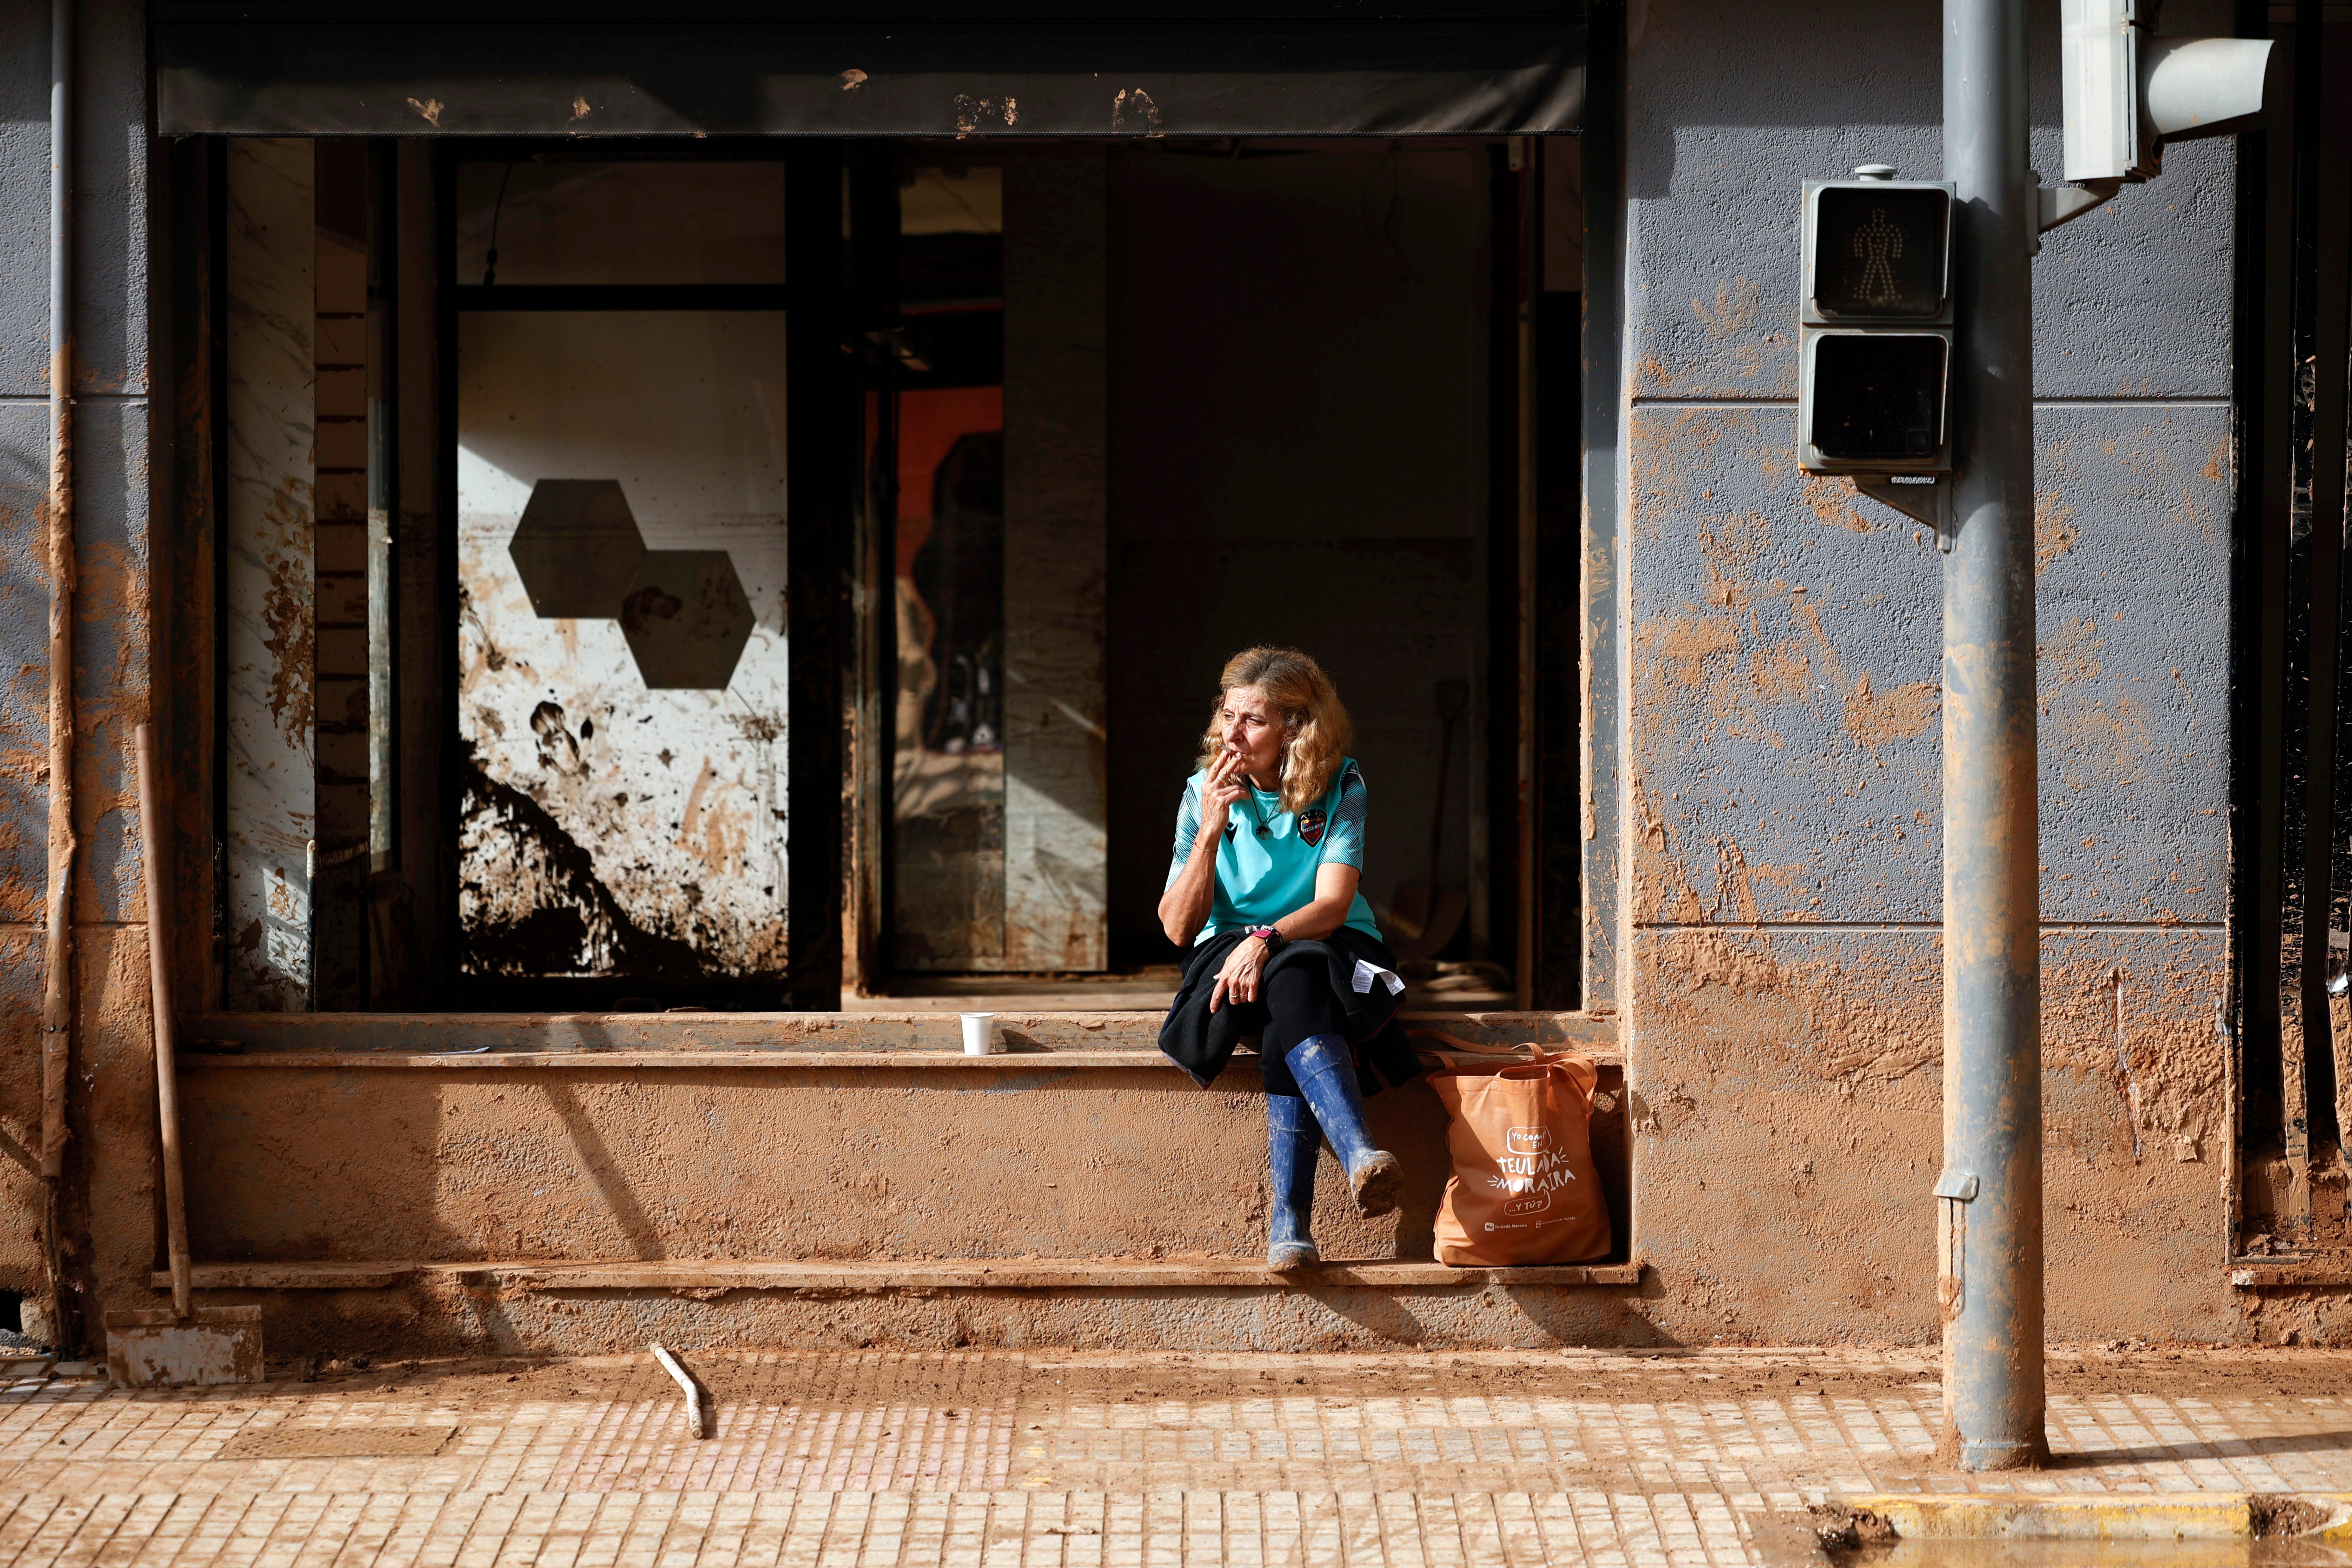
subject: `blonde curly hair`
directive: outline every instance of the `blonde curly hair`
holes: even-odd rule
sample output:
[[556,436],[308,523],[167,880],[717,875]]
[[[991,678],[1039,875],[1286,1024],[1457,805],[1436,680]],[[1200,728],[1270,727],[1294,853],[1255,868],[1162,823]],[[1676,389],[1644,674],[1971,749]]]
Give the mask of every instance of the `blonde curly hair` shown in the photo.
[[1296,813],[1326,793],[1353,740],[1351,721],[1331,679],[1312,657],[1297,649],[1261,646],[1245,649],[1230,658],[1221,674],[1218,698],[1203,737],[1198,765],[1206,770],[1224,749],[1220,729],[1225,695],[1239,687],[1256,687],[1282,720],[1286,733],[1279,774],[1282,810]]

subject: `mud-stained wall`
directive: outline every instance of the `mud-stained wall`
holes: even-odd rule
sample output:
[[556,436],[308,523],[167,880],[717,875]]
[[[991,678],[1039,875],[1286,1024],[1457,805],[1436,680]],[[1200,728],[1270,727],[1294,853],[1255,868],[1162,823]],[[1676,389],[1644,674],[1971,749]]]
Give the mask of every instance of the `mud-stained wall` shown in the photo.
[[[412,1069],[198,1068],[186,1076],[195,1252],[211,1259],[821,1258],[1249,1257],[1262,1252],[1266,1195],[1262,1094],[1246,1068],[1205,1094],[1154,1060],[1134,1068],[1004,1070],[976,1088],[972,1075],[916,1069],[560,1069],[437,1074]],[[1332,1258],[1430,1257],[1430,1228],[1445,1170],[1443,1115],[1424,1086],[1368,1100],[1368,1117],[1419,1176],[1402,1212],[1376,1222],[1357,1217],[1327,1150],[1318,1184],[1318,1237]]]
[[[1941,168],[1939,56],[1933,8],[1790,7],[1772,24],[1726,0],[1665,0],[1633,10],[1630,45],[1627,264],[1625,858],[1637,1250],[1656,1268],[1660,1323],[1684,1340],[1928,1338],[1936,1332],[1930,1186],[1940,1166],[1940,556],[1916,524],[1793,467],[1798,182],[1878,160],[1928,178]],[[2219,141],[2168,150],[2164,177],[2049,237],[2035,268],[2049,1329],[2054,1338],[2239,1332],[2223,1265],[2232,1137],[2218,1010],[2224,991],[2228,760],[2229,359],[2232,146]],[[2060,168],[2054,13],[2035,16],[2035,156]],[[2229,30],[2224,11],[2168,6],[2167,31]],[[1758,37],[1805,40],[1757,68]]]
[[[152,1084],[148,1043],[144,908],[131,754],[132,726],[147,717],[151,506],[162,458],[152,438],[149,265],[151,168],[141,6],[129,0],[85,0],[79,8],[74,492],[79,578],[75,637],[77,863],[74,917],[77,1031],[70,1091],[62,1240],[68,1283],[91,1322],[127,1281],[141,1281],[152,1261]],[[26,1330],[45,1337],[56,1320],[46,1299],[38,1053],[47,795],[45,626],[50,584],[44,550],[47,468],[48,7],[36,0],[0,0],[0,224],[13,259],[0,269],[0,646],[7,652],[0,695],[0,1291],[24,1292]]]
[[[46,501],[47,420],[45,326],[47,271],[28,265],[0,268],[0,386],[9,396],[0,406],[0,632],[8,654],[0,691],[0,1289],[29,1293],[43,1289],[39,1033],[46,837],[46,614],[48,592],[41,529]],[[0,213],[11,235],[38,236],[46,229],[47,192],[47,50],[30,43],[46,37],[47,8],[31,0],[8,0],[0,12],[9,36],[26,43],[0,52]]]
[[[507,1298],[461,1288],[425,1304],[425,1331],[543,1348],[621,1348],[648,1325],[754,1344],[898,1337],[980,1342],[1132,1342],[1178,1330],[1249,1340],[1923,1338],[1934,1333],[1929,1199],[1938,1140],[1938,557],[1908,523],[1792,471],[1796,182],[1878,158],[1925,174],[1940,162],[1934,14],[1843,0],[1764,16],[1726,0],[1654,0],[1632,15],[1624,734],[1625,970],[1639,1296],[1521,1291],[1486,1316],[1452,1297],[1073,1293],[792,1302]],[[2045,997],[2053,1335],[2242,1333],[2221,1265],[2231,1135],[2215,1013],[2223,981],[2230,146],[2209,142],[2169,153],[2164,178],[2053,237],[2037,264],[2044,723]],[[412,1075],[238,1068],[191,1075],[197,1249],[211,1256],[998,1256],[1255,1251],[1261,1112],[1245,1084],[1205,1095],[1132,1071],[1008,1074],[997,1091],[935,1091],[909,1074]],[[85,0],[78,486],[79,1035],[68,1219],[90,1308],[153,1301],[152,1091],[128,728],[146,711],[151,493],[145,47],[131,0]],[[0,270],[0,627],[14,656],[0,691],[0,1289],[42,1290],[36,1033],[43,868],[43,279],[37,265]],[[47,224],[44,49],[0,50],[0,219],[15,245],[37,250]],[[1433,1116],[1411,1089],[1373,1101],[1374,1128],[1408,1152],[1422,1195],[1382,1226],[1327,1211],[1320,1228],[1332,1252],[1410,1252],[1434,1198]],[[272,1344],[413,1322],[418,1300],[397,1292],[278,1299]],[[2056,169],[2055,31],[2042,15],[2038,158]],[[1,37],[45,37],[38,0],[0,0]],[[2169,27],[2218,27],[2218,10],[2175,4]]]

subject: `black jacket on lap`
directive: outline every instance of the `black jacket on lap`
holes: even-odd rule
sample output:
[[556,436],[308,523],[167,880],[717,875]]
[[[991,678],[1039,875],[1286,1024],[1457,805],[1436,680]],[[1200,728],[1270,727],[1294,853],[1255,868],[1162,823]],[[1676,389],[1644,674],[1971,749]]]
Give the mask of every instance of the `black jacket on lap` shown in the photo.
[[[1374,977],[1367,992],[1356,991],[1354,982],[1360,962],[1393,972],[1395,962],[1382,942],[1346,926],[1324,939],[1286,942],[1267,962],[1263,975],[1298,963],[1321,963],[1348,1025],[1348,1037],[1354,1048],[1361,1093],[1378,1093],[1382,1084],[1402,1085],[1423,1070],[1399,1022],[1404,994]],[[1242,1008],[1228,1001],[1213,1015],[1208,1006],[1226,957],[1247,932],[1227,932],[1195,946],[1187,957],[1181,983],[1159,1034],[1160,1050],[1202,1087],[1208,1087],[1227,1067],[1243,1035]]]

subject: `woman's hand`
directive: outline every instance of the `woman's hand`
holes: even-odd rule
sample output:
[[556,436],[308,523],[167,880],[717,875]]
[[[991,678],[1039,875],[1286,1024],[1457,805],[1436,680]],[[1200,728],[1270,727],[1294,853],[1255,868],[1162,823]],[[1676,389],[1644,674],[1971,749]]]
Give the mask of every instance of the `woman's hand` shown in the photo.
[[1218,975],[1208,1008],[1213,1015],[1226,998],[1237,1004],[1256,1001],[1260,995],[1262,973],[1268,956],[1267,943],[1255,936],[1246,936],[1232,949]]
[[1201,837],[1213,840],[1222,836],[1233,805],[1249,794],[1249,784],[1244,770],[1245,763],[1238,752],[1229,749],[1220,754],[1208,771],[1202,784]]
[[1168,941],[1181,947],[1192,943],[1214,908],[1216,863],[1234,805],[1250,792],[1246,758],[1229,746],[1213,758],[1202,780],[1199,807],[1200,815],[1188,859],[1163,892],[1157,910]]

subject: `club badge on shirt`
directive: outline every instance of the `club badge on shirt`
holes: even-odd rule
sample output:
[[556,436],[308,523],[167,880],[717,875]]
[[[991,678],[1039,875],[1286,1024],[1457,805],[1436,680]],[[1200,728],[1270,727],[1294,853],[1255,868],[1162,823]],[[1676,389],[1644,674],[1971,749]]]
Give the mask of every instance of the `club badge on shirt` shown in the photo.
[[1297,817],[1297,827],[1298,836],[1303,842],[1311,847],[1319,846],[1327,823],[1327,813],[1318,806],[1302,814]]

